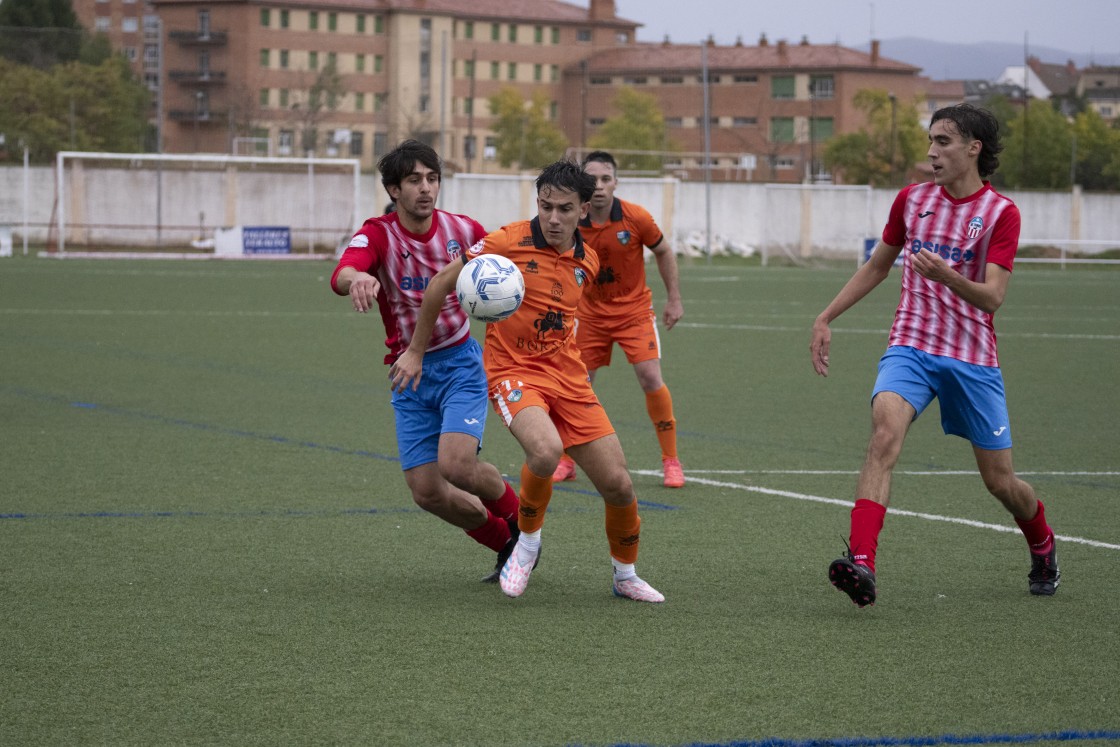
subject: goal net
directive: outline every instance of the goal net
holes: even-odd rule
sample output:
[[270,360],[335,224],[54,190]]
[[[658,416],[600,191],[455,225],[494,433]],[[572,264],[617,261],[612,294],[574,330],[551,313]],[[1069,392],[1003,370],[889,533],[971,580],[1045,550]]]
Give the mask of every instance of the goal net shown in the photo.
[[[234,233],[266,237],[256,248],[263,253],[332,256],[336,248],[355,231],[360,221],[360,162],[355,159],[321,158],[271,158],[225,155],[128,154],[63,151],[56,156],[56,200],[51,244],[59,254],[173,252],[202,255],[222,249],[223,239]],[[246,253],[253,251],[246,243]]]

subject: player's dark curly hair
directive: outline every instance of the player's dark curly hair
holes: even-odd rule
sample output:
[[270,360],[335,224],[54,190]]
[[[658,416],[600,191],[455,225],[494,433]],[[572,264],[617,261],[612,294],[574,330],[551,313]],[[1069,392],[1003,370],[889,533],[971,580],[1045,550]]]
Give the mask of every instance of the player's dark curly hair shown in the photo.
[[930,125],[942,119],[952,121],[961,135],[967,139],[974,139],[981,142],[982,148],[978,158],[979,174],[983,179],[995,173],[999,166],[998,154],[1004,149],[1000,137],[998,121],[992,113],[986,110],[964,103],[939,109],[932,116]]
[[584,172],[579,164],[573,161],[563,160],[552,163],[545,167],[536,180],[536,190],[539,195],[544,187],[548,187],[577,193],[581,203],[589,202],[595,191],[595,180],[593,176]]
[[597,162],[610,165],[617,174],[617,164],[612,155],[608,152],[600,150],[596,150],[589,153],[585,156],[581,162],[581,167],[586,168],[587,164],[591,162]]
[[433,148],[412,138],[402,142],[395,148],[384,155],[378,162],[378,170],[381,175],[381,182],[384,187],[397,186],[413,171],[417,162],[430,169],[441,177],[441,164],[439,156]]

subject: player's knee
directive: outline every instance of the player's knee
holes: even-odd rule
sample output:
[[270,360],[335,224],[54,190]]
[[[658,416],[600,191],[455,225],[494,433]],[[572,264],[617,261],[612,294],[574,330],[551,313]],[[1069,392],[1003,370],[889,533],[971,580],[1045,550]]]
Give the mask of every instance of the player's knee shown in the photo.
[[450,458],[440,457],[439,466],[440,475],[449,483],[468,492],[473,492],[477,463],[476,459]]

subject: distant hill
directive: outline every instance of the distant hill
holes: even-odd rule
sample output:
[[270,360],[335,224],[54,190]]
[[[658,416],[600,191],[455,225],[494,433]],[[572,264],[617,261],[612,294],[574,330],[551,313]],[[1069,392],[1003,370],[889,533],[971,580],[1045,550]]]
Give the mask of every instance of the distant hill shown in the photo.
[[[923,76],[938,80],[967,79],[993,80],[1008,66],[1024,64],[1024,45],[1000,42],[964,44],[946,43],[911,37],[881,40],[880,51],[883,56],[923,68]],[[1031,45],[1027,51],[1044,62],[1058,64],[1071,60],[1080,68],[1090,64],[1105,65],[1120,65],[1120,55],[1109,55],[1070,51]],[[867,52],[869,45],[865,44],[857,48]]]

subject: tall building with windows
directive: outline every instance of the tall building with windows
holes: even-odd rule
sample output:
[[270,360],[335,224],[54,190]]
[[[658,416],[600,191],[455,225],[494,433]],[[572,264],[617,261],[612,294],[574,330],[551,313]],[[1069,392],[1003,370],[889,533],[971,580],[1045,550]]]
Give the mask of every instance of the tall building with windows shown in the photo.
[[[665,115],[673,156],[667,165],[683,176],[695,176],[704,168],[705,99],[714,178],[797,182],[822,174],[823,143],[832,135],[862,128],[864,116],[851,105],[856,91],[867,87],[887,89],[904,102],[918,96],[920,69],[879,56],[877,43],[866,53],[834,45],[771,43],[763,36],[755,47],[636,42],[639,21],[617,17],[615,0],[591,0],[582,6],[560,0],[148,0],[137,12],[139,27],[161,29],[152,59],[162,60],[157,89],[164,151],[356,157],[367,167],[399,140],[412,136],[437,146],[452,169],[499,173],[489,98],[509,86],[527,99],[544,90],[551,114],[573,149],[582,150],[606,120],[617,113],[612,104],[623,86],[654,96]],[[123,48],[129,38],[122,29],[129,0],[74,0],[79,16]],[[143,74],[147,74],[147,48],[137,47]]]

